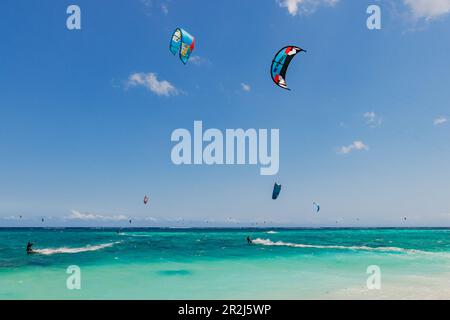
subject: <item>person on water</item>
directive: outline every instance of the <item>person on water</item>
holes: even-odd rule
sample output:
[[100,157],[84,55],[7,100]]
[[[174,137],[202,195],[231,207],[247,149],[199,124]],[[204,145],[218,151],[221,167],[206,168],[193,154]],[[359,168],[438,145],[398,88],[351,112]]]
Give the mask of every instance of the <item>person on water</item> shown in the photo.
[[27,245],[26,250],[27,254],[33,253],[33,251],[32,247],[34,244],[30,242],[28,242]]
[[248,245],[251,245],[253,243],[249,236],[247,238]]

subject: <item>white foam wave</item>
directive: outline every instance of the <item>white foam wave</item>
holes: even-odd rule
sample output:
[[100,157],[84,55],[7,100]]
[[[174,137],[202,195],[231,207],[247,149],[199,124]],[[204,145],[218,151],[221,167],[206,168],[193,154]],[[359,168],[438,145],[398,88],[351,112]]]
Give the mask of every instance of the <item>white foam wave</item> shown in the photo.
[[279,232],[273,231],[268,231],[265,233],[270,234],[276,234]]
[[389,252],[410,253],[414,254],[415,253],[429,253],[427,252],[418,250],[401,248],[397,247],[379,247],[357,246],[351,246],[329,245],[313,245],[292,243],[284,242],[280,241],[274,242],[269,239],[262,239],[258,238],[251,241],[253,244],[269,246],[282,246],[300,248],[330,249],[345,250],[353,250],[372,251]]
[[117,234],[121,236],[136,237],[151,237],[151,235],[147,234],[138,234],[126,233],[122,232],[122,233]]
[[120,242],[116,242],[112,243],[109,243],[91,246],[92,245],[88,245],[84,247],[76,248],[69,248],[65,247],[57,248],[33,249],[33,252],[44,255],[63,254],[72,254],[84,252],[95,251],[110,247]]

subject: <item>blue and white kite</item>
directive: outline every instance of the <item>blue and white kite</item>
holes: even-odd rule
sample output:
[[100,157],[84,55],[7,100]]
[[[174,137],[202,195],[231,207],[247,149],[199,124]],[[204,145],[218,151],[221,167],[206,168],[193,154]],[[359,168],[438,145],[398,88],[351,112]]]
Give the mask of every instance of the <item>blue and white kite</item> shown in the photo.
[[193,36],[183,29],[177,28],[174,32],[171,39],[170,44],[170,50],[175,56],[178,52],[180,59],[185,65],[189,59],[191,54],[194,49],[195,44],[195,40]]
[[317,214],[320,210],[320,205],[318,204],[319,203],[313,202],[313,204],[316,208],[316,212]]

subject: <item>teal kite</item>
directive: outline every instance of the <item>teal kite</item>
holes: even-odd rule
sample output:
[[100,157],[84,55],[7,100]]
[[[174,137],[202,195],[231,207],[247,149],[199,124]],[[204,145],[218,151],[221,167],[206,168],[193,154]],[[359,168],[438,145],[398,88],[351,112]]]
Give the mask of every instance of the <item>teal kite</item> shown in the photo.
[[281,185],[280,185],[276,183],[275,182],[272,195],[272,199],[275,200],[277,199],[281,191]]
[[195,43],[195,38],[183,29],[177,28],[174,32],[171,39],[170,44],[170,50],[175,56],[179,51],[179,56],[181,61],[186,64],[189,59],[191,54],[194,49]]

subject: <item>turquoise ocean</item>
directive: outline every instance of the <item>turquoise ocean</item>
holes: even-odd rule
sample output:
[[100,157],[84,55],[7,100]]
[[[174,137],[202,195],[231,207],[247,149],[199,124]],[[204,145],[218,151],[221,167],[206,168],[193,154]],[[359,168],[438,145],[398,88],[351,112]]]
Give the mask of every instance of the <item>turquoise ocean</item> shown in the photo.
[[[26,228],[14,229],[2,228],[0,232],[0,299],[450,299],[450,229],[131,229],[81,229],[61,228],[48,229]],[[66,282],[68,277],[67,268],[74,265],[80,268],[81,290],[67,290]],[[369,290],[366,283],[370,275],[366,272],[369,266],[378,266],[380,271],[380,289]],[[33,241],[36,254],[27,255],[25,249],[27,241]],[[247,245],[246,236],[253,238],[253,245]]]

